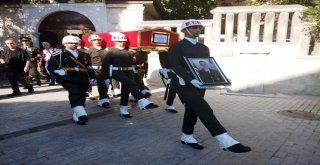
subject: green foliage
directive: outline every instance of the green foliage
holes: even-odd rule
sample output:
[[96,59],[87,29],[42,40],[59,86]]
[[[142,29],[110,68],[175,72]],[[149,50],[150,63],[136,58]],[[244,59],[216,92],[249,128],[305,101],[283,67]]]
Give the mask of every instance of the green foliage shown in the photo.
[[315,5],[310,7],[302,12],[302,20],[309,25],[308,30],[309,35],[315,39],[315,40],[320,41],[320,0],[315,0]]
[[198,19],[207,19],[212,17],[210,10],[214,8],[216,6],[216,2],[213,0],[161,0],[161,4],[162,4],[165,11],[166,11],[165,15],[165,19],[187,19],[191,18]]
[[313,5],[312,0],[246,0],[246,3],[250,5],[280,5],[295,4],[299,4],[307,6]]

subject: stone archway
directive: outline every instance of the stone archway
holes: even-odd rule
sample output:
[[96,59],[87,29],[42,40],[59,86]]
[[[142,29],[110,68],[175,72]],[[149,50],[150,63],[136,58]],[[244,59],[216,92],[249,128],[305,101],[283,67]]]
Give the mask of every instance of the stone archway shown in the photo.
[[61,48],[61,42],[63,36],[70,34],[74,35],[78,35],[80,38],[82,35],[83,30],[85,30],[96,31],[95,27],[91,21],[85,16],[79,13],[72,11],[59,11],[54,13],[53,13],[44,18],[43,20],[40,24],[38,29],[39,35],[40,33],[39,40],[40,42],[47,41],[51,43],[53,47]]

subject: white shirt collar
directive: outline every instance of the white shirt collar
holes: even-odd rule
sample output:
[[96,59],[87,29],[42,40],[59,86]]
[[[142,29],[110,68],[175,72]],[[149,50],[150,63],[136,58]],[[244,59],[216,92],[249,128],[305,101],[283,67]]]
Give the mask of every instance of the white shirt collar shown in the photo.
[[79,55],[77,50],[65,49],[68,50],[76,59],[78,56]]
[[197,39],[195,38],[185,37],[185,39],[192,43],[194,45],[196,45],[197,41]]
[[125,48],[117,45],[114,46],[114,47],[119,49],[122,50]]
[[92,46],[95,48],[99,50],[101,50],[101,46]]

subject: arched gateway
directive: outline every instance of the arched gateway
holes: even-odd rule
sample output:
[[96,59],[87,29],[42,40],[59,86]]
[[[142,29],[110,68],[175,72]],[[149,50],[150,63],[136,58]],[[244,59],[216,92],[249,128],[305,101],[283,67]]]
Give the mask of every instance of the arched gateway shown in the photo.
[[61,41],[63,37],[64,36],[70,34],[75,35],[82,36],[83,31],[96,31],[96,30],[92,22],[85,16],[79,13],[72,11],[60,11],[51,14],[44,18],[42,22],[40,24],[38,29],[39,35],[39,42],[48,41],[52,44],[53,47],[57,47],[61,46]]

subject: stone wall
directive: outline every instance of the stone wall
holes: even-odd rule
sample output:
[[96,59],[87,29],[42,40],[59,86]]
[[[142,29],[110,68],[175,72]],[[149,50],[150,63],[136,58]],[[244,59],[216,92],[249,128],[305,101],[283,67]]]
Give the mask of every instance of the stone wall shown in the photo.
[[18,5],[4,5],[0,3],[0,49],[4,47],[5,45],[4,40],[9,37],[11,37],[13,38],[18,42],[20,35],[23,31],[23,14],[20,6]]
[[144,8],[143,4],[107,4],[107,13],[108,27],[107,31],[111,32],[116,31],[125,31],[136,30],[137,26],[136,25],[142,21],[143,21],[144,15]]

